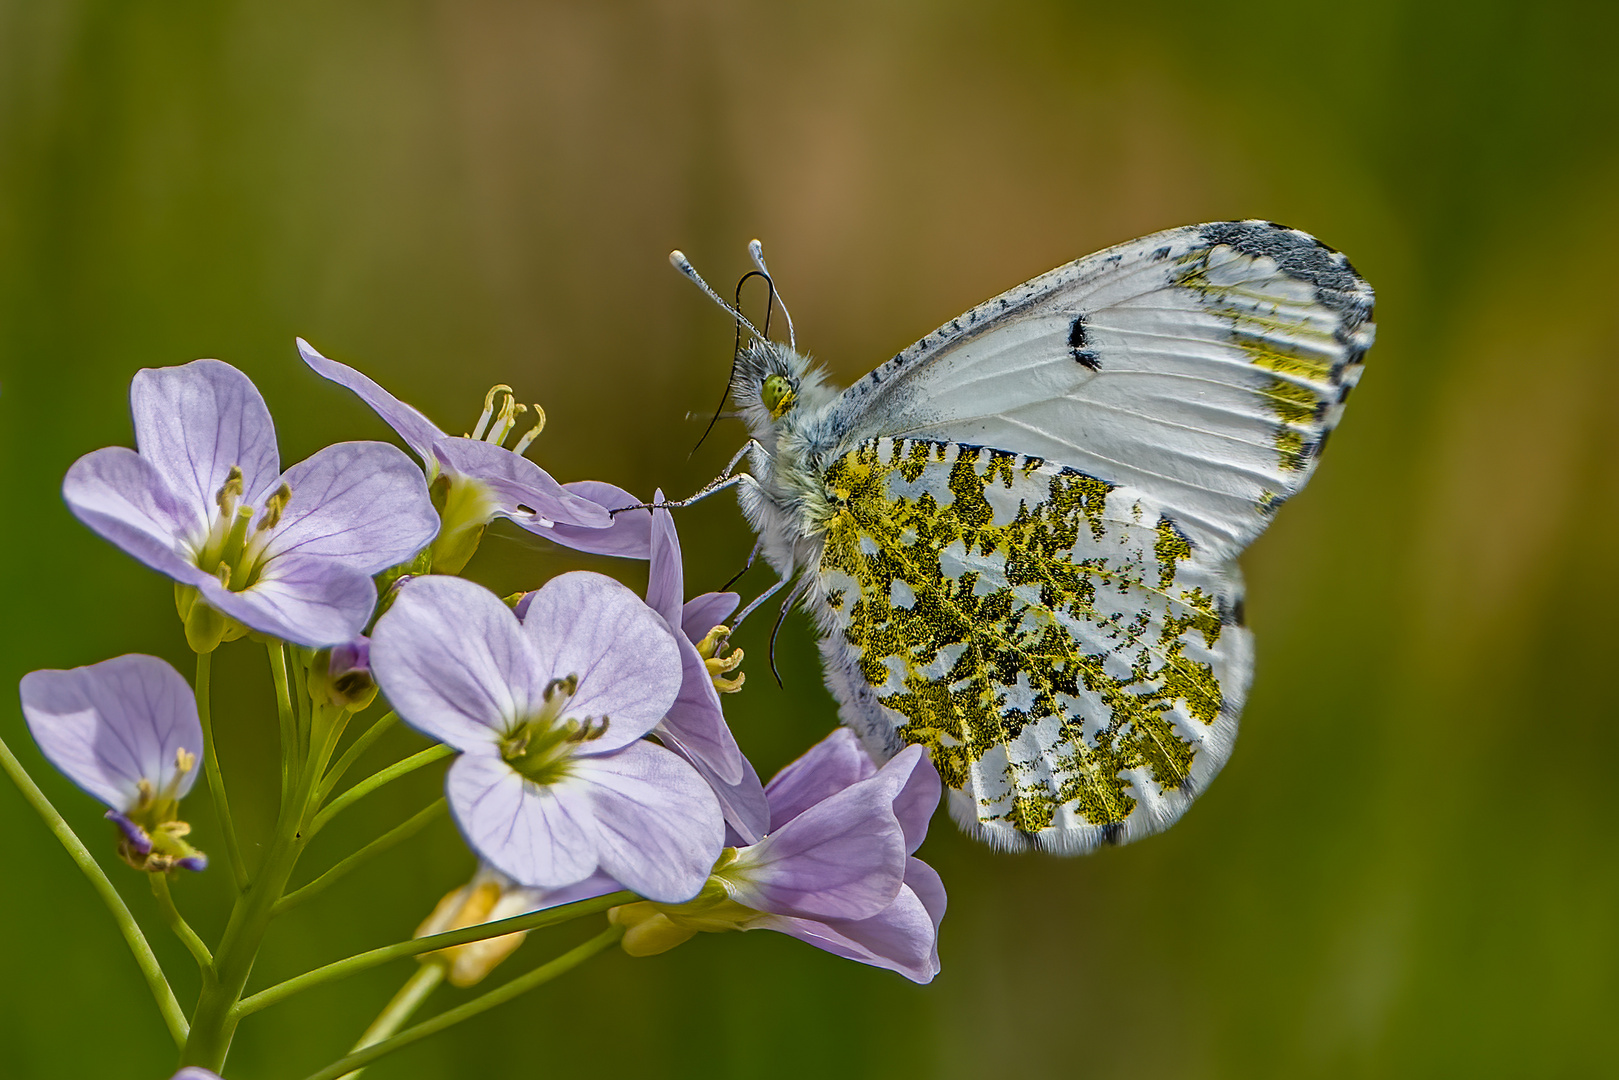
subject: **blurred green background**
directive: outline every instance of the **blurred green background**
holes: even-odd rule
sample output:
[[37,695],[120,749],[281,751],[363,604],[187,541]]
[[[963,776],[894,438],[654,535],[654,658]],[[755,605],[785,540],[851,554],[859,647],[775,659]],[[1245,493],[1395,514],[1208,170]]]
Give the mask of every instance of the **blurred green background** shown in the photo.
[[[965,842],[941,817],[924,851],[950,888],[941,977],[924,989],[767,933],[702,938],[654,960],[613,955],[374,1068],[372,1076],[948,1077],[1583,1076],[1610,1070],[1619,981],[1615,672],[1619,308],[1607,259],[1619,246],[1619,99],[1612,4],[1315,4],[824,2],[135,4],[131,2],[0,3],[0,681],[141,650],[190,666],[166,582],[76,524],[59,501],[61,474],[80,453],[131,439],[125,393],[135,369],[219,356],[249,372],[269,399],[289,464],[331,441],[387,434],[358,403],[302,368],[291,342],[300,333],[461,431],[497,380],[547,407],[552,423],[529,454],[557,475],[684,494],[714,474],[742,437],[733,423],[687,459],[725,377],[732,327],[664,264],[677,244],[725,291],[760,235],[808,346],[845,383],[969,305],[1076,255],[1175,224],[1254,216],[1297,224],[1345,251],[1378,289],[1379,344],[1318,479],[1245,558],[1259,669],[1236,755],[1208,795],[1167,835],[1084,859],[998,855]],[[174,1054],[110,919],[23,800],[0,789],[5,855],[0,887],[0,1071],[9,1077],[167,1078]],[[404,936],[474,862],[443,821],[276,925],[252,986]],[[396,964],[274,1007],[241,1028],[230,1080],[296,1080],[343,1051],[409,971]],[[743,745],[767,776],[834,723],[802,616],[782,633],[780,691],[763,663],[769,618],[742,634],[751,679],[729,713]],[[220,751],[250,848],[273,817],[275,730],[262,651],[242,643],[215,662]],[[137,876],[117,865],[97,807],[49,770],[8,708],[0,730],[110,868],[189,1003],[196,979]],[[585,564],[642,584],[641,567],[579,558],[497,527],[468,572],[503,593]],[[680,516],[693,590],[718,587],[752,542],[729,499]],[[315,845],[300,881],[433,798],[439,777],[422,773],[359,805]],[[213,872],[177,884],[180,903],[210,940],[224,923],[224,880]],[[502,979],[587,932],[579,926],[529,939]],[[202,847],[219,846],[205,792],[191,809]],[[421,744],[397,731],[373,755],[379,765]]]

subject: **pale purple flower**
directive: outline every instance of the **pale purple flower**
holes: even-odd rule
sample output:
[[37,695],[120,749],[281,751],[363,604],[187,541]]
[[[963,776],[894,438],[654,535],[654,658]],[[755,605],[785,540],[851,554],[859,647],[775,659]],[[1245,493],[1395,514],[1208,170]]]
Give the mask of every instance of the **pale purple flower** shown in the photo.
[[204,1068],[192,1066],[183,1068],[173,1076],[170,1080],[223,1080],[218,1074]]
[[481,418],[469,436],[455,437],[441,430],[416,408],[401,401],[360,371],[323,356],[300,337],[296,344],[305,363],[322,376],[349,389],[378,414],[421,459],[441,505],[445,526],[434,548],[434,570],[457,574],[472,554],[486,524],[501,517],[561,545],[593,553],[646,559],[647,533],[645,521],[618,523],[608,511],[639,502],[614,486],[590,480],[562,485],[522,454],[543,425],[543,413],[534,408],[539,421],[508,450],[503,443],[518,425],[519,406],[506,387],[491,389]]
[[[681,652],[682,678],[680,695],[653,734],[696,767],[715,790],[730,826],[745,844],[761,839],[770,825],[770,812],[759,778],[739,748],[725,720],[714,678],[740,661],[740,653],[725,661],[713,658],[717,640],[713,632],[735,608],[740,597],[734,593],[706,593],[685,602],[681,548],[672,515],[665,509],[654,509],[651,518],[647,602],[671,627]],[[655,492],[654,503],[664,502],[663,491]],[[740,687],[740,675],[731,685]]]
[[199,360],[179,367],[140,370],[131,383],[131,401],[138,451],[110,446],[81,457],[68,471],[62,493],[73,513],[97,533],[194,592],[178,594],[193,646],[207,652],[226,628],[219,619],[211,642],[199,643],[189,621],[195,598],[246,627],[293,643],[318,648],[351,640],[366,626],[377,598],[372,575],[411,558],[434,537],[438,524],[422,476],[399,449],[379,442],[354,442],[331,445],[281,474],[273,422],[262,397],[245,374],[217,360]]
[[625,949],[640,956],[663,951],[702,931],[770,929],[786,933],[840,956],[898,972],[916,982],[927,983],[938,972],[937,929],[945,909],[945,893],[937,873],[912,855],[922,841],[941,792],[940,780],[921,747],[907,747],[879,769],[871,762],[851,732],[841,728],[782,771],[767,786],[772,830],[760,843],[725,851],[702,892],[683,905],[632,904],[615,910],[615,920],[627,926]]
[[153,656],[131,654],[77,669],[34,671],[20,682],[21,705],[31,733],[46,758],[80,788],[110,808],[106,815],[123,833],[118,853],[139,870],[161,871],[179,867],[201,871],[207,859],[184,840],[190,827],[178,818],[178,803],[193,786],[204,743],[194,696],[185,679],[166,662]]
[[723,818],[713,793],[695,770],[673,752],[644,739],[674,702],[680,686],[680,652],[663,620],[626,587],[598,573],[574,572],[555,577],[532,596],[522,621],[492,593],[464,580],[436,575],[407,581],[375,628],[371,643],[371,668],[382,691],[407,723],[461,752],[445,781],[451,808],[469,844],[488,862],[523,885],[551,889],[574,885],[600,871],[645,897],[678,902],[699,890],[723,844]]

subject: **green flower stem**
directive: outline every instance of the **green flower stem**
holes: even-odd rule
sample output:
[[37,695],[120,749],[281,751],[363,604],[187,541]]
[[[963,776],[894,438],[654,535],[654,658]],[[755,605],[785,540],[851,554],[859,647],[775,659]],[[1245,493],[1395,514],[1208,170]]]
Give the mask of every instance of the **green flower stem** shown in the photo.
[[345,808],[377,789],[415,770],[454,754],[454,748],[440,744],[421,751],[374,774],[345,791],[317,814],[313,823],[312,832],[318,833],[327,823]]
[[212,731],[210,697],[211,653],[198,653],[195,686],[196,703],[204,737],[204,762],[207,781],[222,833],[223,857],[233,889],[239,894],[247,888],[248,880],[241,856],[218,761],[216,742]]
[[335,1080],[395,1050],[402,1048],[506,1002],[563,974],[617,942],[625,930],[617,925],[609,927],[593,938],[547,963],[459,1006],[447,1010],[392,1037],[348,1055],[329,1066],[309,1076],[306,1080]]
[[284,805],[291,796],[296,768],[297,740],[297,723],[290,695],[285,650],[283,644],[277,640],[269,640],[266,645],[276,694],[282,752],[282,774],[281,801]]
[[328,772],[319,789],[319,798],[323,801],[357,759],[399,720],[396,712],[388,711],[357,738]]
[[183,1046],[188,1034],[187,1022],[158,961],[140,927],[117,891],[81,841],[34,782],[6,744],[0,738],[0,765],[67,851],[108,909],[132,953],[167,1027],[177,1046]]
[[168,924],[195,959],[204,978],[211,979],[213,975],[213,959],[206,945],[179,912],[171,895],[167,874],[163,872],[149,873],[152,891]]
[[407,820],[348,856],[308,883],[283,897],[275,906],[274,914],[278,915],[318,894],[357,866],[417,833],[447,809],[447,802],[444,796],[440,798]]
[[[350,1053],[355,1053],[382,1042],[395,1034],[409,1019],[445,977],[446,965],[443,961],[430,960],[421,964],[362,1035]],[[345,1075],[341,1080],[352,1080],[361,1073],[363,1066]]]
[[240,1017],[237,1006],[277,904],[312,833],[310,827],[317,781],[336,742],[336,718],[316,714],[309,739],[314,750],[306,757],[293,797],[280,813],[268,851],[250,888],[242,893],[235,904],[215,956],[216,981],[211,985],[205,983],[193,1015],[190,1035],[181,1054],[180,1064],[198,1066],[220,1072]]
[[607,910],[640,899],[634,893],[623,891],[549,909],[419,938],[372,950],[324,966],[270,987],[242,1000],[236,1010],[238,1017],[245,1016],[315,986],[349,976],[393,960],[516,932],[538,929]]

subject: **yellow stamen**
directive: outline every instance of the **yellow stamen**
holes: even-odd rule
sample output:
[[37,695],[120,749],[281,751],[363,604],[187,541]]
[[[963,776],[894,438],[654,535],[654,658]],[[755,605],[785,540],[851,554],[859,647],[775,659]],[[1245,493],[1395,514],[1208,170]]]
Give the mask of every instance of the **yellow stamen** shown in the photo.
[[524,453],[527,449],[543,430],[546,422],[546,414],[540,405],[536,403],[532,407],[536,417],[536,422],[519,440],[513,448],[514,452],[520,455]]

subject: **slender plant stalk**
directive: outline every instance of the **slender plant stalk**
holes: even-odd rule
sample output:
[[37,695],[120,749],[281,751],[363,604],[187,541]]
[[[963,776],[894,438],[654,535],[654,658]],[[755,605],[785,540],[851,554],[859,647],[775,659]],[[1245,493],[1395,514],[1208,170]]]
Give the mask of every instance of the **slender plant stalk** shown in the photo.
[[239,894],[247,888],[248,880],[243,863],[218,761],[216,744],[211,723],[210,689],[211,653],[198,653],[195,686],[196,703],[204,736],[204,759],[207,782],[219,821],[223,839],[223,857],[233,889]]
[[372,724],[366,731],[359,735],[322,780],[319,790],[319,798],[323,801],[357,759],[379,738],[398,721],[397,712],[389,711]]
[[149,873],[152,890],[166,921],[176,935],[195,959],[204,978],[211,979],[213,975],[213,962],[211,954],[207,946],[191,927],[178,910],[171,895],[167,874],[163,872]]
[[[409,1019],[446,976],[446,964],[440,961],[430,960],[421,964],[362,1035],[350,1052],[354,1053],[380,1043],[394,1035]],[[341,1080],[353,1080],[361,1073],[363,1066],[345,1075]]]
[[386,1055],[506,1002],[563,974],[615,943],[624,934],[624,928],[616,925],[609,927],[593,938],[547,963],[459,1006],[450,1009],[378,1043],[351,1053],[310,1076],[305,1080],[336,1080]]
[[341,811],[360,799],[388,783],[420,768],[449,756],[455,752],[450,746],[439,744],[421,751],[376,773],[343,792],[315,816],[311,832],[318,832]]
[[108,909],[133,955],[167,1027],[177,1046],[183,1046],[188,1036],[187,1021],[154,953],[140,927],[117,891],[88,850],[34,782],[4,741],[0,738],[0,765],[67,851]]
[[274,913],[278,915],[318,894],[356,867],[417,833],[448,809],[445,797],[440,798],[404,822],[360,848],[305,885],[284,896],[275,906]]
[[313,749],[304,762],[291,800],[282,808],[264,861],[250,888],[237,899],[215,955],[216,982],[204,986],[192,1018],[191,1031],[181,1055],[180,1065],[195,1065],[217,1072],[222,1068],[239,1019],[238,1004],[279,899],[312,832],[309,827],[317,781],[332,751],[341,717],[330,717],[316,710],[311,723],[310,744]]
[[235,1011],[239,1019],[312,987],[349,976],[393,960],[517,932],[537,929],[593,914],[640,899],[632,892],[621,891],[601,897],[419,938],[372,950],[329,964],[270,987],[240,1001]]
[[267,645],[270,666],[275,687],[282,749],[281,762],[281,801],[284,805],[291,797],[297,761],[297,722],[289,693],[285,647],[281,641],[271,640]]

